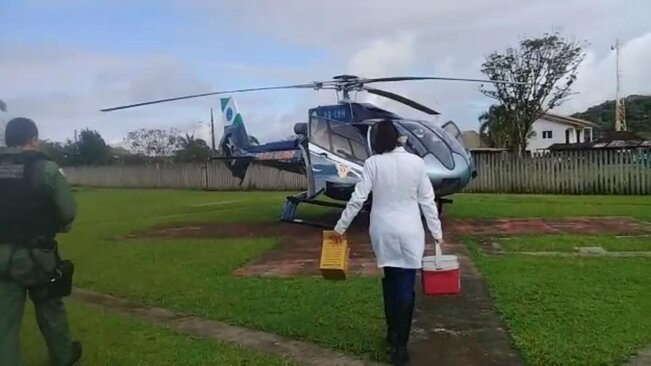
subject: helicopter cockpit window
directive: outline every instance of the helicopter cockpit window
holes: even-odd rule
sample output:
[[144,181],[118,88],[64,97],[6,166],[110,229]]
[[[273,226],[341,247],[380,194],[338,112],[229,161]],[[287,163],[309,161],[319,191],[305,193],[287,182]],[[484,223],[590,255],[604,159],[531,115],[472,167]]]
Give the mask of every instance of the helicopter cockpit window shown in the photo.
[[[448,122],[442,127],[431,121],[426,121],[427,126],[436,132],[441,131],[440,135],[441,135],[443,140],[448,144],[452,151],[462,154],[466,153],[465,144],[462,135],[456,126],[452,121]],[[458,138],[454,132],[456,129],[459,133]],[[444,131],[449,133],[447,134],[441,133]],[[451,137],[450,135],[457,137],[455,138]]]
[[[463,139],[463,135],[462,133],[456,124],[452,121],[447,121],[442,127],[443,129],[451,135],[455,137],[458,143],[465,149],[466,149],[465,141]],[[453,144],[452,148],[456,151],[458,148],[458,146],[453,146],[457,144]]]
[[400,125],[396,123],[396,126],[400,134],[407,137],[406,142],[404,146],[405,150],[418,156],[423,157],[427,154],[427,151],[423,145],[419,141],[411,132]]
[[450,148],[441,137],[420,123],[402,120],[400,124],[404,127],[420,141],[428,151],[432,153],[444,166],[450,169],[454,168],[454,163]]
[[453,121],[447,121],[442,127],[442,128],[456,138],[460,138],[461,132]]

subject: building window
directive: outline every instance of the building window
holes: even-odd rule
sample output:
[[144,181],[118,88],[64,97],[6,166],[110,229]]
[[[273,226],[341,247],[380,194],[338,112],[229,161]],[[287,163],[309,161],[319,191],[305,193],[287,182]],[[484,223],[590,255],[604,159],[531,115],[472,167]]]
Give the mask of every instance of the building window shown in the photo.
[[552,131],[543,131],[542,136],[543,139],[552,139]]

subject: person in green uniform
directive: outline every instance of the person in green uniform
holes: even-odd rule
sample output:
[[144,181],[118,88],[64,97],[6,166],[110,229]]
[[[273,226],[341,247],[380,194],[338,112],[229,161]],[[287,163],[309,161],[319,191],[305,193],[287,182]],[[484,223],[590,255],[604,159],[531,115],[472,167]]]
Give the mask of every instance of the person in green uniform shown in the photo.
[[19,333],[27,296],[32,300],[38,325],[47,345],[51,366],[76,365],[81,357],[81,343],[72,340],[62,298],[71,292],[73,266],[71,262],[61,260],[57,248],[56,233],[68,231],[76,215],[76,204],[62,170],[38,150],[38,129],[32,120],[24,118],[14,118],[7,123],[5,131],[6,148],[0,150],[0,365],[5,366],[15,366],[21,364]]

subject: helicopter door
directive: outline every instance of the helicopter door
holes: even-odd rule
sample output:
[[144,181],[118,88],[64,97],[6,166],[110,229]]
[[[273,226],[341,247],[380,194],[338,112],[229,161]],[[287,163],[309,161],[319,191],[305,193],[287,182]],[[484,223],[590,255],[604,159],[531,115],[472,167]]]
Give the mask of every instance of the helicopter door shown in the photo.
[[447,121],[442,127],[445,131],[455,138],[461,145],[465,147],[466,145],[464,140],[463,139],[463,135],[459,128],[457,126],[453,121]]
[[364,137],[357,128],[350,124],[326,119],[321,117],[313,116],[310,120],[308,132],[309,140],[308,147],[310,159],[309,169],[312,173],[314,192],[312,194],[325,190],[327,196],[336,199],[348,200],[345,196],[350,194],[361,177],[362,167],[369,153]]

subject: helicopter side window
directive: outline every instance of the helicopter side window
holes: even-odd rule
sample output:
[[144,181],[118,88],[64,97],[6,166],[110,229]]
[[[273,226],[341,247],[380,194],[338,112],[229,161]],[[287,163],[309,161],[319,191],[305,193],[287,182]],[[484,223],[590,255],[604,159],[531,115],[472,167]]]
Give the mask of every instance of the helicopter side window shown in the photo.
[[332,145],[332,151],[348,159],[362,162],[368,157],[368,153],[363,136],[357,128],[348,124],[334,121],[330,121]]
[[363,136],[357,128],[349,124],[340,122],[327,120],[322,118],[315,117],[310,120],[310,142],[347,159],[359,162],[363,162],[369,156]]
[[329,131],[328,122],[321,118],[311,118],[310,123],[310,141],[315,144],[321,147],[330,150],[330,135]]

